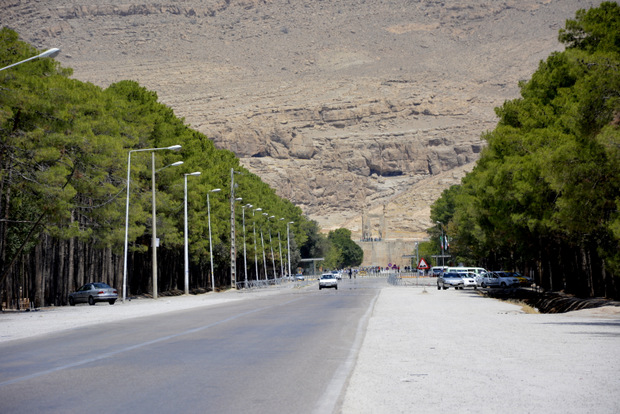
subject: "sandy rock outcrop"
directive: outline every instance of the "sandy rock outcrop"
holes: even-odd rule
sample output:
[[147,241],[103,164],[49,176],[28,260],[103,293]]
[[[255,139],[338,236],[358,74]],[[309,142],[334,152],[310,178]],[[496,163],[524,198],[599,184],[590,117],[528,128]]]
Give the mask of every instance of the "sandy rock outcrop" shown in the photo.
[[449,0],[344,0],[293,2],[286,0],[188,0],[171,2],[94,0],[0,0],[0,21],[39,48],[61,47],[60,62],[74,68],[74,77],[105,87],[122,79],[132,79],[157,92],[160,99],[196,129],[208,135],[219,147],[234,151],[246,167],[274,187],[280,195],[291,200],[326,229],[344,226],[358,232],[363,211],[381,211],[390,236],[419,239],[429,225],[429,206],[447,186],[454,184],[474,165],[485,145],[480,134],[495,127],[494,107],[518,96],[518,81],[529,78],[539,61],[560,48],[556,33],[578,9],[599,5],[599,0]]

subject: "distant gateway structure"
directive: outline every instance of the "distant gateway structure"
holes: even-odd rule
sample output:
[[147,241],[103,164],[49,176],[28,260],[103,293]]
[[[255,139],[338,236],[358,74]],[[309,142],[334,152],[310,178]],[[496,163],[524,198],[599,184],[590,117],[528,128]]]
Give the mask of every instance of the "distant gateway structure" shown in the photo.
[[363,266],[378,266],[385,267],[390,264],[399,266],[402,268],[411,264],[409,259],[403,257],[409,255],[414,251],[414,241],[399,239],[387,240],[387,224],[386,222],[387,204],[384,204],[381,213],[375,214],[370,214],[366,208],[362,211],[362,235],[360,240],[356,242],[362,249],[364,253]]
[[[387,209],[387,204],[383,204],[382,214],[375,214],[371,215],[366,208],[363,209],[362,214],[362,235],[361,242],[374,241],[380,241],[386,238],[386,230],[387,230],[385,217]],[[379,226],[377,230],[378,236],[379,237],[373,236],[373,227],[371,219],[377,220],[378,218]]]

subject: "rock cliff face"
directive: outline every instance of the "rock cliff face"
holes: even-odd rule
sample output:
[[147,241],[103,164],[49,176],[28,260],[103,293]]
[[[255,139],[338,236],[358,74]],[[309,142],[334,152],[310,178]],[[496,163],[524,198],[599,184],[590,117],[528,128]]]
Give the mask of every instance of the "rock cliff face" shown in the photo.
[[375,218],[374,232],[379,220],[384,220],[387,237],[420,238],[430,225],[429,206],[445,188],[456,183],[473,166],[484,146],[480,134],[495,127],[494,107],[518,95],[517,81],[528,78],[540,61],[559,48],[557,32],[578,9],[598,5],[600,1],[576,0],[361,0],[300,1],[280,0],[186,0],[167,3],[99,0],[0,0],[0,21],[39,48],[61,47],[60,62],[74,68],[74,77],[105,87],[121,79],[134,79],[153,91],[193,127],[207,134],[219,147],[233,150],[247,167],[327,229],[345,226],[361,237],[361,215],[364,210]]

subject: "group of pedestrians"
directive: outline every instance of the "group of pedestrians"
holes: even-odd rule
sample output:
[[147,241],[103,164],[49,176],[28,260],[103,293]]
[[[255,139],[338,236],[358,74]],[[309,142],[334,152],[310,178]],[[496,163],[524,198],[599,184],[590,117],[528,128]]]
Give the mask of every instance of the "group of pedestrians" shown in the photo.
[[356,278],[358,270],[356,269],[349,268],[344,271],[348,274],[349,278],[349,279]]

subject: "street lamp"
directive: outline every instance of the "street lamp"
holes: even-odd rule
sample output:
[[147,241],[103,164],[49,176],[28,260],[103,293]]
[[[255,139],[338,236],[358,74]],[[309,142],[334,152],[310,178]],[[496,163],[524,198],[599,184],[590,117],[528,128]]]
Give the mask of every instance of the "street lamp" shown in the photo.
[[436,221],[436,223],[440,225],[441,232],[440,241],[441,252],[442,264],[442,268],[444,265],[444,249],[443,230],[443,223]]
[[235,229],[235,207],[234,203],[236,200],[234,194],[235,189],[234,178],[234,174],[241,174],[241,172],[235,171],[231,167],[231,182],[230,205],[231,213],[230,217],[231,241],[230,254],[230,258],[231,262],[230,267],[231,289],[236,289],[236,252]]
[[246,208],[252,208],[252,204],[247,204],[242,206],[242,219],[244,246],[244,287],[247,288],[247,282],[248,284],[247,275],[247,265],[246,246],[246,238],[245,219],[245,215],[244,213]]
[[215,292],[214,277],[213,255],[212,250],[212,240],[211,231],[210,208],[210,204],[209,193],[213,193],[221,191],[221,189],[217,188],[207,192],[208,215],[209,240],[210,256],[211,275],[212,291]]
[[35,59],[48,57],[52,57],[52,58],[56,56],[60,53],[60,49],[56,48],[51,48],[33,57],[23,60],[2,68],[0,70],[1,71],[18,65]]
[[[236,231],[234,231],[230,234],[234,237],[231,238],[231,243],[235,243],[234,250],[234,255],[233,253],[233,249],[231,246],[231,288],[237,289],[236,264]],[[231,213],[232,212],[231,218],[234,223],[232,224],[233,226],[236,224],[236,218],[234,212],[235,205],[234,204],[235,201],[241,201],[244,200],[240,197],[237,197],[232,200],[233,203],[231,209],[232,207]],[[238,171],[234,173],[239,173]]]
[[188,202],[187,187],[187,176],[200,176],[202,172],[198,171],[197,172],[189,173],[184,174],[184,265],[185,263],[184,272],[184,294],[189,294],[189,264],[188,241],[188,215],[187,206]]
[[[260,229],[261,241],[262,249],[263,261],[265,276],[265,280],[268,280],[267,267],[266,262],[266,258],[264,246],[264,240],[263,236],[262,225]],[[267,217],[269,216],[267,213],[263,212],[262,214]]]
[[[281,242],[280,231],[278,227],[278,233],[279,251],[280,265],[281,273],[281,277],[284,277],[284,262],[282,256]],[[286,220],[284,218],[280,218],[280,221]]]
[[129,205],[130,183],[130,175],[131,153],[134,152],[152,151],[165,150],[177,150],[181,149],[181,145],[174,145],[169,147],[157,148],[130,150],[128,153],[127,178],[126,212],[125,219],[125,227],[124,250],[124,259],[123,282],[123,301],[124,303],[126,298],[127,270],[128,246],[128,229]]
[[290,249],[290,234],[289,225],[295,223],[292,221],[288,222],[287,223],[287,240],[288,266],[288,270],[289,278],[292,274],[291,273],[291,268]]
[[257,244],[256,237],[255,224],[254,215],[256,211],[262,211],[262,208],[255,208],[257,209],[253,209],[253,231],[255,258],[256,282],[257,281],[259,280],[259,274],[257,256]]
[[[157,249],[156,224],[156,209],[155,186],[155,153],[153,152],[151,153],[152,157],[152,269],[153,299],[158,299],[158,284],[157,259]],[[179,161],[159,169],[156,171],[160,171],[169,167],[176,166],[183,164],[183,161]]]
[[[274,275],[274,284],[277,280],[277,274],[275,264],[275,260],[273,248],[271,233],[271,226],[269,226],[269,238],[270,248],[272,259],[272,264]],[[275,218],[275,216],[271,215],[273,216],[268,216],[269,223],[271,218]]]

